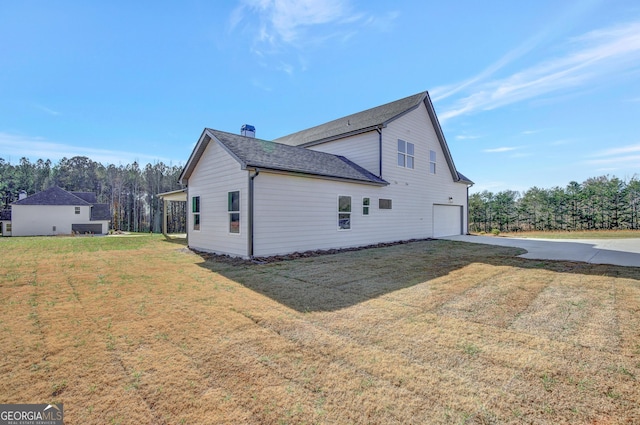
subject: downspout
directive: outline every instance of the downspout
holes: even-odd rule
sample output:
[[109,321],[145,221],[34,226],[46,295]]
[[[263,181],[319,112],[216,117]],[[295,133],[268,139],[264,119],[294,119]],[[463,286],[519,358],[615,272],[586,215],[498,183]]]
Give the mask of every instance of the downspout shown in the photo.
[[254,255],[254,179],[259,175],[260,171],[257,167],[254,171],[254,173],[249,175],[249,196],[248,203],[249,201],[248,210],[248,254],[249,258],[253,259]]
[[378,177],[382,179],[382,126],[378,126],[380,127],[376,127],[376,129],[379,134],[379,173]]

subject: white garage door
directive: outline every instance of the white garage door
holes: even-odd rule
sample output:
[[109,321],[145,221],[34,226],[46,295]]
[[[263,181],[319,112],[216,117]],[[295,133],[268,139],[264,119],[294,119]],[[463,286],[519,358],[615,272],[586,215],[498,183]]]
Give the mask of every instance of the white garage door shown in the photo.
[[462,206],[444,205],[434,205],[433,216],[433,237],[442,237],[462,234]]

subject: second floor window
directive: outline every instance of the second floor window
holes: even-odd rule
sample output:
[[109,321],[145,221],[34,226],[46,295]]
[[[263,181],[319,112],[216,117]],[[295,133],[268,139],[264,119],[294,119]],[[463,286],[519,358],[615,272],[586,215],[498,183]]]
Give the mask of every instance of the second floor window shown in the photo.
[[436,152],[432,150],[430,152],[430,173],[432,174],[436,174]]
[[398,166],[413,169],[414,167],[414,144],[398,139]]

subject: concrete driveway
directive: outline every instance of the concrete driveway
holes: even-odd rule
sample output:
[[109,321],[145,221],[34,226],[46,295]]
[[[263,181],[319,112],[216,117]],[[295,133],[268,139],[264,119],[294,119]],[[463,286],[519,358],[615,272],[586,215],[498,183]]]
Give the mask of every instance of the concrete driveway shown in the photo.
[[521,248],[527,250],[526,254],[520,255],[521,258],[575,261],[596,264],[608,264],[625,266],[640,267],[640,238],[622,239],[566,239],[558,240],[527,238],[461,235],[441,238],[449,240],[483,244],[504,246]]

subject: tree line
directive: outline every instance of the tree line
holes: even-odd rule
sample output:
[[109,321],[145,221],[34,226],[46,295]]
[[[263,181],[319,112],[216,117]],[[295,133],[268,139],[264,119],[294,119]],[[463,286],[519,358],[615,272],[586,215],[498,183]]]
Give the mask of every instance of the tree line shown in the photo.
[[566,187],[556,187],[549,189],[534,187],[522,193],[510,190],[494,193],[486,191],[469,195],[469,230],[473,232],[489,232],[498,230],[502,232],[525,231],[548,231],[561,230],[568,231],[605,229],[609,230],[640,229],[640,181],[636,175],[626,182],[616,177],[603,176],[588,179],[581,184],[572,180]]
[[[25,190],[29,196],[53,186],[58,186],[68,191],[83,191],[96,193],[99,203],[109,203],[112,216],[111,225],[114,230],[158,233],[162,231],[163,203],[157,195],[164,192],[181,189],[178,179],[183,167],[159,162],[142,167],[136,162],[125,165],[103,165],[84,156],[75,156],[71,158],[63,158],[55,164],[48,160],[39,159],[35,163],[24,157],[14,165],[0,157],[0,209],[8,208],[11,203],[18,200],[19,192]],[[186,203],[180,202],[170,202],[168,212],[168,232],[173,233],[186,231],[185,215]]]

